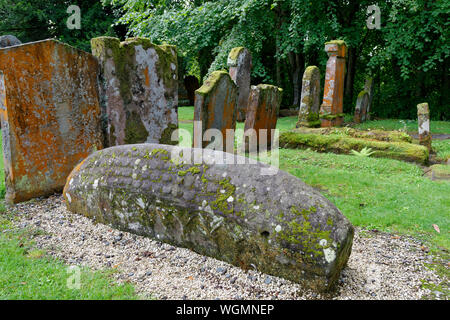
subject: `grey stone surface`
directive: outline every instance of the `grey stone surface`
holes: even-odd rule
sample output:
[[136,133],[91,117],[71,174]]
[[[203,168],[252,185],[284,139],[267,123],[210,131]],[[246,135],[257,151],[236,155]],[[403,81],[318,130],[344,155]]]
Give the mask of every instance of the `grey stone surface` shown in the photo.
[[357,123],[365,122],[367,119],[367,115],[369,104],[370,98],[368,92],[364,91],[362,91],[358,96],[355,108],[354,121]]
[[178,106],[178,65],[176,47],[168,45],[154,45],[149,39],[141,38],[130,38],[123,42],[116,38],[108,37],[99,37],[91,40],[92,52],[99,60],[100,68],[100,96],[102,97],[103,129],[105,136],[105,146],[109,146],[139,143],[152,143],[175,144],[171,139],[172,133],[178,126],[177,110]]
[[0,48],[4,48],[19,45],[23,43],[19,40],[19,39],[12,35],[3,35],[5,36],[0,36]]
[[[69,175],[64,192],[67,206],[70,211],[90,217],[119,229],[150,237],[231,263],[245,269],[255,268],[259,271],[291,280],[319,291],[331,289],[337,280],[350,255],[353,238],[353,227],[337,208],[318,192],[290,174],[280,171],[274,176],[261,175],[261,170],[270,166],[260,163],[249,163],[249,159],[207,149],[194,149],[152,144],[113,147],[97,152],[89,157]],[[248,163],[238,165],[217,163],[226,157],[237,163]],[[203,152],[203,159],[196,164],[187,164],[187,159],[197,159]],[[176,155],[182,155],[184,161],[180,161]]]
[[238,47],[232,49],[228,57],[227,63],[229,68],[229,72],[232,79],[236,84],[238,88],[237,106],[238,112],[237,117],[237,121],[241,122],[245,120],[250,92],[251,88],[251,80],[252,58],[251,52],[247,49],[243,47]]
[[321,86],[320,85],[320,71],[318,67],[314,66],[309,66],[305,71],[303,76],[302,83],[302,87],[300,104],[299,113],[299,119],[297,124],[297,128],[301,126],[312,127],[320,127],[321,123],[319,119]]

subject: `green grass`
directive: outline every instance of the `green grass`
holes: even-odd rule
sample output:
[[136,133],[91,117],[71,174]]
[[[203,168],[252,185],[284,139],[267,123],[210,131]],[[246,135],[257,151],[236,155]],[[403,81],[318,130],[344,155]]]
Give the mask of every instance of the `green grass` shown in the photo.
[[433,149],[436,153],[436,157],[438,161],[442,161],[446,162],[450,157],[450,139],[445,139],[447,140],[433,140],[432,143],[432,147]]
[[[35,249],[31,239],[35,233],[31,230],[10,231],[0,234],[0,300],[101,300],[138,299],[131,284],[115,285],[110,277],[111,271],[91,271],[86,268],[80,268],[80,288],[70,288],[70,278],[75,273],[67,271],[68,266],[56,259],[46,255],[45,251]],[[12,228],[9,221],[0,217],[0,231]]]
[[[423,171],[415,164],[390,159],[366,157],[358,157],[350,155],[338,155],[330,153],[319,153],[309,150],[296,150],[280,149],[280,168],[298,177],[308,184],[317,188],[346,215],[355,226],[374,228],[384,231],[406,234],[429,241],[432,245],[450,249],[449,233],[450,181],[433,181],[423,176]],[[369,121],[356,127],[361,128],[393,130],[402,129],[402,124],[397,120]],[[278,119],[277,127],[281,132],[294,129],[297,121],[297,117],[284,117]],[[433,141],[433,147],[437,150],[440,157],[450,154],[450,140],[443,141]],[[450,133],[450,122],[439,122],[431,121],[431,128],[438,133]],[[184,107],[179,109],[180,120],[188,121],[193,119],[193,107]],[[180,127],[185,129],[192,133],[192,123],[181,123]],[[417,122],[406,121],[407,127],[413,132]],[[441,230],[440,234],[433,229],[432,224],[437,224]],[[243,123],[238,123],[237,128],[243,129]]]
[[[372,129],[370,130],[376,129],[392,131],[395,130],[402,130],[407,132],[416,133],[418,132],[418,124],[416,120],[410,120],[388,119],[383,120],[368,121],[354,126],[355,128],[365,130]],[[450,122],[442,121],[431,121],[430,125],[430,129],[433,134],[450,134]]]

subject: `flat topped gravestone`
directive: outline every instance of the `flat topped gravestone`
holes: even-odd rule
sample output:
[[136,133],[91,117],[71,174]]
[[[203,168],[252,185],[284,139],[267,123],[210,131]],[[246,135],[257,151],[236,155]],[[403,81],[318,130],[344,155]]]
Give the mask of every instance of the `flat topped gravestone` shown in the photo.
[[305,69],[302,81],[302,87],[300,105],[297,125],[296,126],[297,128],[302,127],[320,127],[321,123],[319,119],[320,103],[320,95],[321,91],[320,82],[320,71],[318,67],[314,66],[310,66]]
[[[68,178],[64,191],[67,208],[72,212],[84,215],[122,230],[154,238],[160,241],[187,248],[199,253],[227,262],[245,269],[255,267],[258,271],[291,280],[318,291],[324,291],[333,288],[350,255],[354,231],[353,227],[334,205],[318,192],[292,175],[256,161],[251,165],[246,158],[208,149],[196,149],[154,144],[120,146],[106,149],[93,154],[76,167]],[[261,173],[275,169],[278,173],[269,177]]]
[[[244,131],[246,137],[248,136],[250,140],[253,134],[256,142],[255,146],[259,146],[263,145],[263,147],[272,145],[273,135],[272,137],[272,132],[276,127],[279,111],[281,103],[283,90],[275,86],[265,84],[261,84],[257,86],[252,86],[250,94]],[[261,140],[261,135],[264,135],[265,139]],[[248,141],[244,141],[245,144]]]
[[[227,71],[214,71],[205,82],[202,87],[195,91],[194,126],[194,147],[199,148],[207,147],[210,143],[205,135],[206,131],[210,129],[216,129],[218,134],[219,130],[222,136],[215,135],[212,142],[218,144],[222,143],[223,147],[223,151],[227,150],[227,146],[233,150],[234,144],[234,135],[231,141],[227,144],[227,129],[235,130],[236,126],[237,112],[236,97],[237,99],[237,87],[231,79]],[[219,138],[222,141],[214,141]]]
[[246,112],[250,93],[251,75],[252,63],[252,57],[251,52],[247,49],[243,47],[237,47],[232,49],[228,57],[227,63],[229,68],[229,72],[232,79],[236,84],[238,88],[237,107],[238,112],[237,115],[237,121],[241,122],[245,120],[246,116]]
[[102,148],[100,121],[100,108],[97,87],[97,75],[98,65],[96,59],[90,54],[53,40],[36,42],[0,49],[0,110],[2,125],[3,146],[6,178],[6,201],[15,203],[61,191],[69,174],[78,162],[88,156],[91,152]]
[[341,40],[336,40],[325,43],[325,50],[329,57],[326,68],[324,91],[324,96],[320,111],[321,127],[332,127],[341,125],[343,121],[343,101],[344,91],[345,69],[347,51],[347,47],[345,42]]
[[104,37],[91,39],[92,52],[99,60],[101,68],[100,81],[100,93],[102,97],[102,107],[107,120],[104,124],[105,140],[107,146],[148,142],[152,143],[175,144],[171,139],[172,134],[178,127],[177,109],[178,105],[178,71],[176,47],[167,45],[154,45],[148,39],[140,38],[131,38],[122,43],[118,38]]

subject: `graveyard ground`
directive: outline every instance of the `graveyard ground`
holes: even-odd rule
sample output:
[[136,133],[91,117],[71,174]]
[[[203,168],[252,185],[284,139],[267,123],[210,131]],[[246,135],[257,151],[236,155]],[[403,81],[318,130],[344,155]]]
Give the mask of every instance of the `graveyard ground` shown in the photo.
[[[448,251],[450,247],[448,209],[450,205],[450,181],[433,181],[424,175],[424,167],[411,163],[388,159],[319,153],[309,150],[296,150],[280,149],[280,168],[291,173],[317,189],[340,209],[354,225],[370,232],[384,232],[412,236],[421,243],[421,250],[430,255],[437,255],[448,261]],[[24,230],[19,231],[3,232],[0,236],[0,256],[5,258],[0,261],[0,299],[11,298],[101,298],[135,298],[131,285],[104,286],[110,279],[107,274],[83,270],[82,276],[89,279],[90,286],[80,291],[68,290],[65,285],[66,267],[63,262],[45,257],[44,252],[33,248],[32,244],[33,232]],[[357,128],[368,129],[404,130],[411,134],[416,132],[417,122],[398,120],[380,120],[358,124]],[[447,136],[447,140],[433,140],[433,148],[437,151],[437,161],[443,161],[450,156],[450,140]],[[180,127],[192,132],[193,107],[184,107],[179,109]],[[432,122],[431,127],[432,134],[450,135],[450,122]],[[295,116],[278,119],[278,130],[288,130],[294,128],[297,120]],[[0,180],[0,195],[3,199],[5,193],[3,164],[1,160]],[[10,226],[7,218],[0,216],[0,231],[8,230]],[[448,276],[448,266],[438,266],[439,274]],[[1,201],[1,211],[5,212],[3,201]],[[8,286],[14,286],[16,291],[8,290]],[[43,278],[54,279],[44,283]],[[239,123],[237,127],[243,129],[243,123]],[[433,225],[439,226],[440,232],[435,229]],[[24,290],[17,290],[23,283]],[[189,141],[182,141],[183,145],[188,145]],[[41,277],[51,273],[52,277]],[[11,296],[11,292],[16,292],[16,296]],[[33,270],[32,275],[26,270]]]

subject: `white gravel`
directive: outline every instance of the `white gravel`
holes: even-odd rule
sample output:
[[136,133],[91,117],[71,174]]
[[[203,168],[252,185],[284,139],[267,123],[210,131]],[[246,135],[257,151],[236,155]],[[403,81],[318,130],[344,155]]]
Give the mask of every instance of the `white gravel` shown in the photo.
[[[33,227],[44,231],[34,238],[37,247],[45,249],[50,255],[61,258],[69,265],[81,265],[96,269],[112,268],[119,271],[113,275],[119,283],[129,281],[134,284],[138,294],[144,298],[171,299],[362,299],[418,299],[434,293],[421,288],[421,280],[436,284],[442,283],[442,279],[433,271],[425,267],[426,263],[444,263],[430,255],[418,240],[408,237],[356,229],[352,252],[348,265],[341,274],[338,290],[332,295],[322,296],[310,291],[306,291],[296,284],[289,281],[260,273],[255,270],[246,271],[215,259],[199,255],[187,249],[178,248],[147,238],[116,230],[108,226],[94,223],[90,219],[68,212],[65,207],[63,198],[58,195],[17,205],[10,209],[18,219],[14,222],[18,228]],[[439,297],[442,293],[434,292],[435,296]]]

